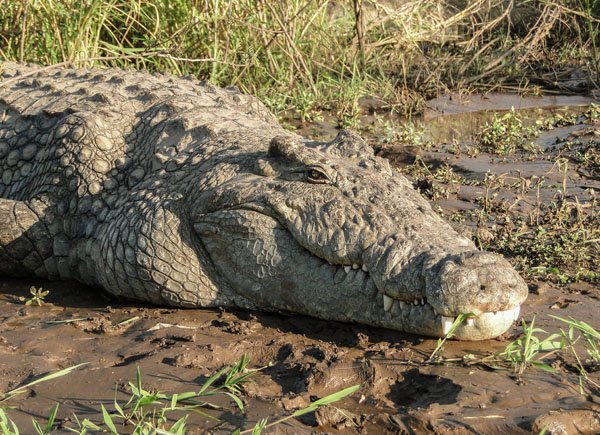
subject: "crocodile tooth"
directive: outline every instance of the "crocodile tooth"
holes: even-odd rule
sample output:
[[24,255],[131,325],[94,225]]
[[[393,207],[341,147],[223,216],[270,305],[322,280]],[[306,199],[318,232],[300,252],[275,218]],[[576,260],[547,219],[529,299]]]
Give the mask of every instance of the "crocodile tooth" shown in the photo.
[[364,264],[362,265],[362,269],[364,272],[368,272],[367,266]]
[[351,266],[343,266],[346,273],[349,273],[351,269]]
[[475,322],[474,323],[474,318],[468,318],[467,321],[467,325],[471,327],[473,327]]
[[452,325],[455,319],[454,317],[449,317],[441,316],[443,330],[443,334],[445,335],[449,332]]
[[361,267],[357,264],[355,263],[352,265],[352,269],[358,269]]
[[421,305],[425,305],[425,301],[424,298],[420,298],[422,299],[420,301]]
[[415,306],[419,305],[419,301],[415,299],[413,302],[413,303]]
[[403,310],[406,308],[406,303],[403,301],[398,301],[399,303],[400,308]]
[[516,321],[518,320],[520,312],[520,305],[513,310],[513,320]]
[[387,295],[384,294],[383,297],[383,301],[384,309],[385,311],[389,311],[391,308],[393,303],[393,299]]

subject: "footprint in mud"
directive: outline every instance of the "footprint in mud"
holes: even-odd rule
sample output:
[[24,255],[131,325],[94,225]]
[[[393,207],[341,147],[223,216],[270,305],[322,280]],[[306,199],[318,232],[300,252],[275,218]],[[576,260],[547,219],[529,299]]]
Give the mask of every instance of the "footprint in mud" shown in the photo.
[[333,345],[326,343],[321,343],[317,345],[308,346],[304,343],[295,343],[297,344],[286,343],[280,347],[275,358],[276,362],[273,366],[265,370],[264,373],[270,375],[275,382],[280,385],[283,394],[301,394],[318,387],[323,379],[328,367],[337,361],[343,353],[340,349]]
[[394,382],[390,387],[390,392],[385,396],[399,406],[407,406],[419,408],[425,408],[435,403],[440,404],[451,404],[456,402],[462,387],[455,383],[450,379],[441,377],[436,375],[428,375],[420,373],[419,368],[415,368],[402,373],[403,380]]

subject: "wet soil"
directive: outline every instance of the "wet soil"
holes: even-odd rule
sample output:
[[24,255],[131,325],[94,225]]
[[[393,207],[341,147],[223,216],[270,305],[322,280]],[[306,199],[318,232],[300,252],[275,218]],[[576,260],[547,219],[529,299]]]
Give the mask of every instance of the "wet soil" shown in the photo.
[[[113,410],[113,400],[127,400],[127,381],[133,381],[139,367],[145,387],[171,393],[197,390],[211,374],[246,355],[252,368],[261,368],[242,389],[246,413],[237,412],[226,398],[218,397],[210,401],[224,408],[207,411],[224,422],[219,423],[198,415],[190,416],[191,434],[212,431],[225,434],[238,427],[251,428],[258,419],[285,416],[318,398],[359,382],[363,386],[357,393],[328,407],[274,427],[269,433],[532,433],[600,433],[600,398],[592,383],[600,384],[599,368],[588,365],[590,382],[583,393],[573,357],[552,355],[545,361],[556,370],[552,373],[530,367],[518,375],[509,367],[485,358],[504,349],[521,331],[517,325],[499,339],[476,343],[449,341],[443,345],[443,361],[426,363],[437,344],[436,340],[370,327],[321,321],[303,316],[228,311],[170,309],[116,301],[101,292],[78,284],[1,278],[0,283],[0,392],[8,391],[48,373],[80,363],[89,363],[69,375],[36,385],[4,404],[15,407],[8,413],[24,433],[34,433],[30,418],[45,419],[56,402],[60,403],[57,433],[66,433],[65,427],[76,427],[75,418],[102,422],[100,403]],[[415,156],[432,165],[448,164],[465,179],[448,183],[450,192],[432,199],[446,216],[481,208],[485,189],[467,181],[484,179],[488,170],[507,181],[494,189],[494,200],[515,201],[515,194],[523,195],[511,210],[526,215],[538,201],[553,201],[561,188],[585,206],[600,189],[599,176],[573,164],[564,172],[551,158],[520,155],[505,158],[483,152],[472,158],[449,149],[453,141],[468,143],[479,127],[468,127],[477,116],[490,117],[484,110],[526,106],[532,110],[556,110],[563,105],[587,105],[588,99],[572,101],[538,99],[532,103],[513,96],[490,97],[484,102],[478,97],[469,102],[445,99],[434,101],[425,121],[429,134],[439,146],[417,147],[400,143],[380,143],[376,131],[370,135],[375,148],[402,169],[414,164]],[[596,282],[563,283],[550,276],[528,275],[530,295],[522,309],[522,317],[551,333],[566,325],[550,315],[577,318],[600,330],[600,288]],[[560,148],[561,141],[578,131],[591,140],[598,140],[598,123],[557,128],[539,140]],[[25,306],[19,297],[28,297],[31,285],[49,291],[45,304]],[[324,121],[300,128],[299,132],[328,137],[336,131]],[[509,182],[536,177],[549,180],[542,189],[520,190]],[[476,231],[479,227],[470,214],[463,214],[466,231]]]

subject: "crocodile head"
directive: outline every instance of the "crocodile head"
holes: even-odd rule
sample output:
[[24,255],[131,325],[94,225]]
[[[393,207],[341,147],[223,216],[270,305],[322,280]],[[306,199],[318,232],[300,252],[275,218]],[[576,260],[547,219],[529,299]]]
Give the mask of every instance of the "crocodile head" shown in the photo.
[[463,312],[475,315],[456,330],[455,338],[467,340],[487,339],[505,332],[514,322],[527,295],[527,285],[505,259],[496,254],[478,251],[471,241],[459,235],[435,213],[404,177],[392,171],[386,161],[373,155],[371,148],[357,136],[344,132],[330,143],[307,142],[293,136],[279,136],[271,140],[268,151],[240,158],[228,179],[205,191],[199,199],[203,206],[192,215],[195,229],[219,279],[246,301],[246,305],[268,310],[300,313],[324,319],[362,323],[430,336],[444,336],[455,318]]

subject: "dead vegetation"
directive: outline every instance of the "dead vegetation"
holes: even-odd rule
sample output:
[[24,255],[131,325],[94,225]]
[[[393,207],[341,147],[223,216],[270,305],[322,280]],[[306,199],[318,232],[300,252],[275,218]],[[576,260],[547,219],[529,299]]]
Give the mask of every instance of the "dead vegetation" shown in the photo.
[[341,120],[354,119],[362,112],[358,101],[367,96],[379,99],[379,109],[406,114],[419,112],[428,98],[450,90],[470,91],[476,88],[487,90],[512,89],[523,93],[558,92],[585,92],[597,87],[600,65],[596,47],[600,22],[600,2],[589,0],[571,0],[532,2],[522,0],[461,2],[448,0],[399,2],[356,0],[352,2],[297,0],[282,3],[243,1],[158,1],[92,0],[84,3],[68,0],[13,1],[1,0],[4,18],[0,24],[0,59],[56,64],[131,66],[151,70],[193,75],[220,85],[236,85],[246,92],[258,95],[273,111],[291,111],[309,120],[324,110],[333,110]]

